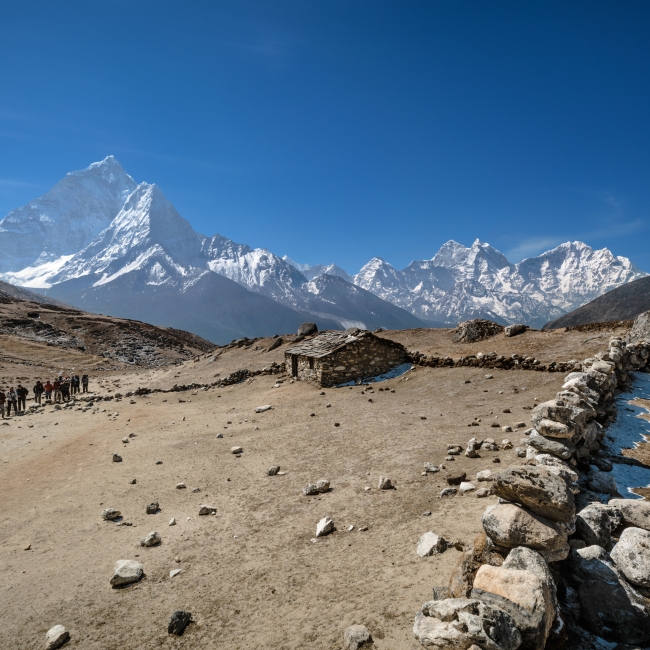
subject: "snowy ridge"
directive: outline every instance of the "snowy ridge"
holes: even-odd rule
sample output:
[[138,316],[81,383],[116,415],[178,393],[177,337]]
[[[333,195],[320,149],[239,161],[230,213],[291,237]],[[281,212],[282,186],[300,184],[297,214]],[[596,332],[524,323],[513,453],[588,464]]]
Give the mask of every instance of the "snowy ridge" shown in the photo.
[[[538,327],[622,284],[646,275],[624,257],[615,257],[608,249],[595,250],[580,242],[566,243],[538,256],[512,265],[501,252],[477,239],[469,248],[450,240],[429,260],[414,261],[401,271],[380,258],[373,258],[353,277],[335,264],[311,266],[233,241],[219,234],[209,237],[194,231],[155,184],[136,183],[111,155],[83,170],[70,173],[42,197],[8,214],[0,224],[0,279],[23,286],[47,289],[53,295],[65,295],[66,301],[86,300],[91,293],[109,309],[126,286],[146,301],[150,291],[178,292],[210,300],[210,290],[244,299],[224,281],[214,282],[214,274],[284,306],[277,314],[278,322],[309,316],[345,327],[351,323],[390,328],[418,327],[424,324],[451,325],[468,318],[485,317],[504,323],[521,322]],[[245,315],[262,327],[263,318],[249,310]],[[235,316],[230,317],[228,328],[231,332]],[[233,306],[221,305],[222,312]],[[271,304],[260,300],[252,304]]]

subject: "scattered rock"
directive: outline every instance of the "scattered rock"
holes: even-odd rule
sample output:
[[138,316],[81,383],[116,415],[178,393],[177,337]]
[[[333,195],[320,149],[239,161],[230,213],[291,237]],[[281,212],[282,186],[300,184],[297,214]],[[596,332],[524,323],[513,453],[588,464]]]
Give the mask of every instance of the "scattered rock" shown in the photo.
[[508,501],[520,503],[533,512],[554,521],[568,522],[575,516],[575,505],[574,498],[565,481],[550,472],[546,468],[538,466],[514,466],[501,471],[494,476],[494,482],[492,490],[494,494]]
[[111,586],[120,586],[130,584],[139,581],[143,575],[143,565],[137,561],[129,560],[119,560],[115,562],[113,576],[110,581]]
[[115,520],[121,516],[121,512],[112,508],[107,508],[102,511],[101,515],[102,519],[107,520]]
[[490,495],[490,490],[486,488],[479,488],[476,493],[477,498],[484,498]]
[[334,531],[334,522],[329,516],[325,516],[317,523],[316,538],[324,536]]
[[140,540],[140,545],[146,547],[150,547],[159,545],[162,541],[161,537],[158,532],[152,531],[145,537]]
[[201,516],[210,515],[216,514],[217,510],[217,508],[212,506],[203,504],[199,506],[199,513],[197,513]]
[[479,450],[482,442],[476,439],[477,438],[473,438],[468,442],[465,453],[465,456],[469,458],[475,458],[479,456]]
[[160,510],[158,502],[152,502],[146,506],[146,514],[155,514]]
[[639,528],[630,527],[625,529],[611,552],[611,558],[629,581],[633,584],[641,587],[650,588],[650,532]]
[[115,462],[122,462],[122,456],[116,453],[113,453],[112,456],[112,461]]
[[172,526],[176,525],[176,521],[175,518],[171,518],[168,525],[171,526]]
[[425,462],[424,464],[424,468],[426,473],[436,473],[440,471],[440,468],[434,464],[429,462]]
[[465,482],[465,481],[460,484],[458,489],[461,494],[475,490],[476,488],[474,484],[470,482]]
[[167,629],[169,634],[173,634],[179,636],[181,636],[191,621],[192,613],[180,610],[176,610],[171,614]]
[[63,625],[56,625],[50,628],[46,634],[46,639],[45,646],[46,650],[55,650],[63,645],[70,637],[69,633]]
[[483,471],[479,471],[476,475],[476,480],[480,482],[485,481],[492,481],[493,479],[492,472],[489,470],[481,470]]
[[186,489],[186,484],[184,483],[179,483],[175,485],[176,489]]
[[130,484],[136,484],[137,482],[135,478],[133,478],[130,482]]
[[364,646],[373,644],[372,636],[366,627],[362,625],[352,625],[345,630],[344,637],[344,650],[357,650]]
[[330,489],[330,482],[327,480],[322,479],[317,482],[316,487],[318,493],[327,493]]
[[456,488],[448,487],[449,488],[444,488],[440,493],[441,498],[442,497],[446,497],[455,495],[458,491]]
[[417,550],[418,556],[423,557],[430,556],[436,554],[443,553],[447,547],[447,542],[440,536],[430,531],[423,534],[418,541]]
[[268,476],[273,476],[277,475],[280,470],[280,466],[271,466],[267,471]]
[[265,405],[255,408],[255,412],[258,413],[262,413],[272,409],[272,406],[270,405]]
[[378,483],[378,489],[383,490],[393,489],[393,485],[391,481],[388,477],[380,476]]
[[243,447],[239,446],[235,446],[231,447],[231,453],[234,454],[239,454],[243,453]]
[[319,493],[318,489],[316,485],[310,483],[303,487],[303,495],[308,496],[310,496],[315,495]]

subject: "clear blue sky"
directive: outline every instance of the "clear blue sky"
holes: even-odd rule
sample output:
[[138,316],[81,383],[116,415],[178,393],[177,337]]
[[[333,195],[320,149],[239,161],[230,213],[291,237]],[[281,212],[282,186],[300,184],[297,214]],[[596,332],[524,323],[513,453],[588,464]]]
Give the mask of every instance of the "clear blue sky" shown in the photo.
[[560,2],[327,0],[178,2],[125,0],[41,2],[3,2],[0,8],[0,216],[44,192],[65,174],[113,153],[137,181],[155,182],[198,231],[225,236],[312,264],[333,261],[353,272],[374,255],[402,267],[413,259],[430,258],[448,238],[469,245],[477,237],[496,246],[515,261],[569,239],[581,239],[595,247],[607,246],[650,272],[650,2]]

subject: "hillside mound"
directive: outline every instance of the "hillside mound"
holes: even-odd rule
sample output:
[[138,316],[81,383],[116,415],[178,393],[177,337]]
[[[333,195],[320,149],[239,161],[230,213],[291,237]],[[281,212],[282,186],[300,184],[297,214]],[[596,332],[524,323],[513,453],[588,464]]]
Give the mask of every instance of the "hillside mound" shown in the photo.
[[650,309],[650,277],[644,277],[616,288],[589,302],[581,307],[545,324],[543,330],[571,327],[593,323],[633,320],[640,314]]

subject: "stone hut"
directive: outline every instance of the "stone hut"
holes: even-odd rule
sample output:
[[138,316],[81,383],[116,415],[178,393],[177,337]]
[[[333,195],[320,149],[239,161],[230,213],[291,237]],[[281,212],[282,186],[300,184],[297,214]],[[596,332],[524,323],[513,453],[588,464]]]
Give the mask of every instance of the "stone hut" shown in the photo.
[[315,382],[324,387],[331,386],[366,377],[371,377],[384,373],[408,360],[408,353],[404,346],[391,340],[379,337],[368,331],[354,329],[343,331],[326,331],[287,349],[285,353],[286,368],[290,375],[296,379]]

